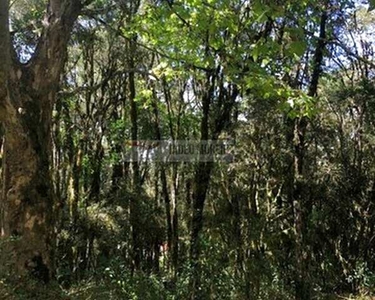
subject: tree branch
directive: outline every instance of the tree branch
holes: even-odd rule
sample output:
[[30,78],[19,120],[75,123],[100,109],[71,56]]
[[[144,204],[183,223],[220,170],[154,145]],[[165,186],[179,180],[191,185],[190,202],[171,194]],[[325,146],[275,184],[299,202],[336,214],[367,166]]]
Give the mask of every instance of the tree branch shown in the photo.
[[83,6],[82,1],[76,0],[50,0],[48,4],[47,10],[44,21],[45,26],[41,36],[38,42],[36,50],[29,64],[33,74],[32,85],[35,90],[42,90],[58,84],[62,68],[66,58],[67,46],[73,26]]

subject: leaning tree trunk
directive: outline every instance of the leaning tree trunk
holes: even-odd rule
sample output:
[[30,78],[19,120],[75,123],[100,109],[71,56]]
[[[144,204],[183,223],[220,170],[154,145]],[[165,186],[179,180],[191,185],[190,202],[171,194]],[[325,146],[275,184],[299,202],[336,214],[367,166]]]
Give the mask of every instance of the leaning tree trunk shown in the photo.
[[39,40],[34,55],[27,64],[20,64],[10,44],[8,22],[8,0],[0,0],[0,43],[3,57],[0,66],[0,120],[4,126],[5,134],[2,195],[3,220],[2,237],[14,237],[6,248],[7,259],[12,268],[12,272],[18,275],[32,274],[47,282],[53,273],[52,253],[53,249],[53,213],[54,201],[50,170],[51,154],[51,133],[52,111],[63,65],[65,60],[67,45],[73,25],[81,8],[81,1],[67,0],[50,0],[44,23],[45,27]]
[[[207,141],[211,135],[212,140],[216,140],[220,135],[224,129],[228,127],[231,117],[231,112],[238,94],[238,90],[237,86],[233,85],[224,86],[224,75],[219,72],[214,73],[210,72],[207,75],[207,80],[205,86],[205,94],[203,95],[202,102],[201,137],[202,142]],[[193,210],[191,224],[190,251],[190,258],[192,266],[192,277],[190,283],[191,289],[190,300],[202,299],[203,295],[201,285],[201,273],[199,261],[201,249],[200,245],[201,235],[204,223],[203,216],[204,208],[210,183],[210,179],[214,166],[213,161],[198,161],[198,163],[194,179],[193,200]],[[212,100],[214,97],[215,87],[220,90],[217,101],[212,107]],[[212,114],[212,111],[216,111],[216,114]]]

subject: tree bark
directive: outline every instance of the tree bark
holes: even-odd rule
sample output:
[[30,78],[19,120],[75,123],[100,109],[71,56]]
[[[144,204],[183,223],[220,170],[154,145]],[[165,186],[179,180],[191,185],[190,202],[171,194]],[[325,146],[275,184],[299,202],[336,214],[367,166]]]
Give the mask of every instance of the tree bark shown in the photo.
[[[213,140],[217,139],[223,130],[227,128],[231,116],[231,112],[238,94],[238,88],[234,85],[228,85],[228,87],[224,87],[223,78],[223,74],[218,71],[207,73],[207,79],[205,85],[205,93],[202,99],[202,106],[203,112],[201,122],[201,141],[207,141],[211,135]],[[202,299],[202,295],[199,265],[200,249],[200,237],[203,227],[203,211],[210,182],[210,178],[214,165],[212,161],[205,162],[199,161],[197,167],[194,178],[193,197],[193,210],[191,226],[190,253],[190,257],[192,265],[192,276],[191,285],[192,289],[190,299]],[[217,101],[214,106],[211,105],[215,92],[215,87],[219,87],[219,93]]]
[[14,236],[15,240],[9,244],[8,248],[14,273],[20,275],[32,274],[46,282],[53,276],[53,215],[54,201],[52,179],[50,170],[51,160],[51,134],[52,112],[59,82],[67,51],[67,45],[73,25],[81,9],[81,1],[65,0],[50,0],[45,19],[45,27],[40,38],[34,54],[27,64],[21,65],[16,58],[10,43],[8,23],[8,1],[0,0],[0,45],[2,54],[0,64],[0,121],[4,124],[5,134],[3,169],[2,204],[3,210],[3,221],[2,236],[7,237]]
[[[308,269],[309,259],[307,254],[305,241],[306,229],[305,219],[306,215],[306,202],[309,195],[307,184],[308,177],[305,158],[306,146],[305,137],[308,124],[308,120],[305,116],[295,120],[294,125],[294,139],[295,143],[294,164],[294,173],[295,175],[293,197],[294,220],[294,226],[296,237],[296,246],[295,250],[296,258],[296,280],[295,300],[307,300],[311,298],[311,287],[309,281],[309,276]],[[326,43],[326,34],[327,12],[323,11],[320,22],[320,33],[318,42],[314,53],[313,68],[308,94],[311,98],[317,95],[318,84],[321,73],[321,67],[323,62],[324,50]]]

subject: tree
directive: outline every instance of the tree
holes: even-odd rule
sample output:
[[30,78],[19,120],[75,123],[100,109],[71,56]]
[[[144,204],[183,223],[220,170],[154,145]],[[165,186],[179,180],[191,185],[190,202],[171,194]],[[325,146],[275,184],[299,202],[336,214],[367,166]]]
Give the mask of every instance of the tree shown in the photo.
[[66,59],[68,43],[73,26],[84,4],[82,1],[64,0],[49,0],[45,16],[43,29],[34,52],[29,60],[25,63],[21,63],[14,50],[10,38],[8,20],[9,4],[7,0],[1,0],[1,26],[0,30],[2,54],[0,70],[1,77],[0,108],[0,121],[4,124],[5,136],[3,167],[3,180],[2,195],[3,209],[2,236],[15,238],[8,250],[13,252],[12,261],[17,274],[33,273],[43,280],[48,281],[53,274],[54,220],[55,199],[51,178],[51,133],[52,111],[55,101],[60,79],[60,75]]

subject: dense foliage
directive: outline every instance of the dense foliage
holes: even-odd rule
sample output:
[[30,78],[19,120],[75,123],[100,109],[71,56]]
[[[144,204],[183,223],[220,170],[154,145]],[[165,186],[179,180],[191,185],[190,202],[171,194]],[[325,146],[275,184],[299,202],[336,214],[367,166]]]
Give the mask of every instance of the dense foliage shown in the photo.
[[[20,280],[6,264],[7,248],[18,239],[12,236],[1,239],[0,298],[9,299],[128,299],[332,299],[336,297],[373,296],[375,284],[375,99],[374,14],[371,3],[345,0],[290,0],[286,1],[246,0],[127,0],[94,0],[84,7],[73,28],[53,112],[50,172],[53,186],[53,280],[42,284],[40,273]],[[213,140],[232,139],[233,162],[129,162],[126,157],[130,140]],[[46,0],[19,0],[10,2],[10,24],[11,40],[19,60],[26,65],[35,51],[43,31]]]

